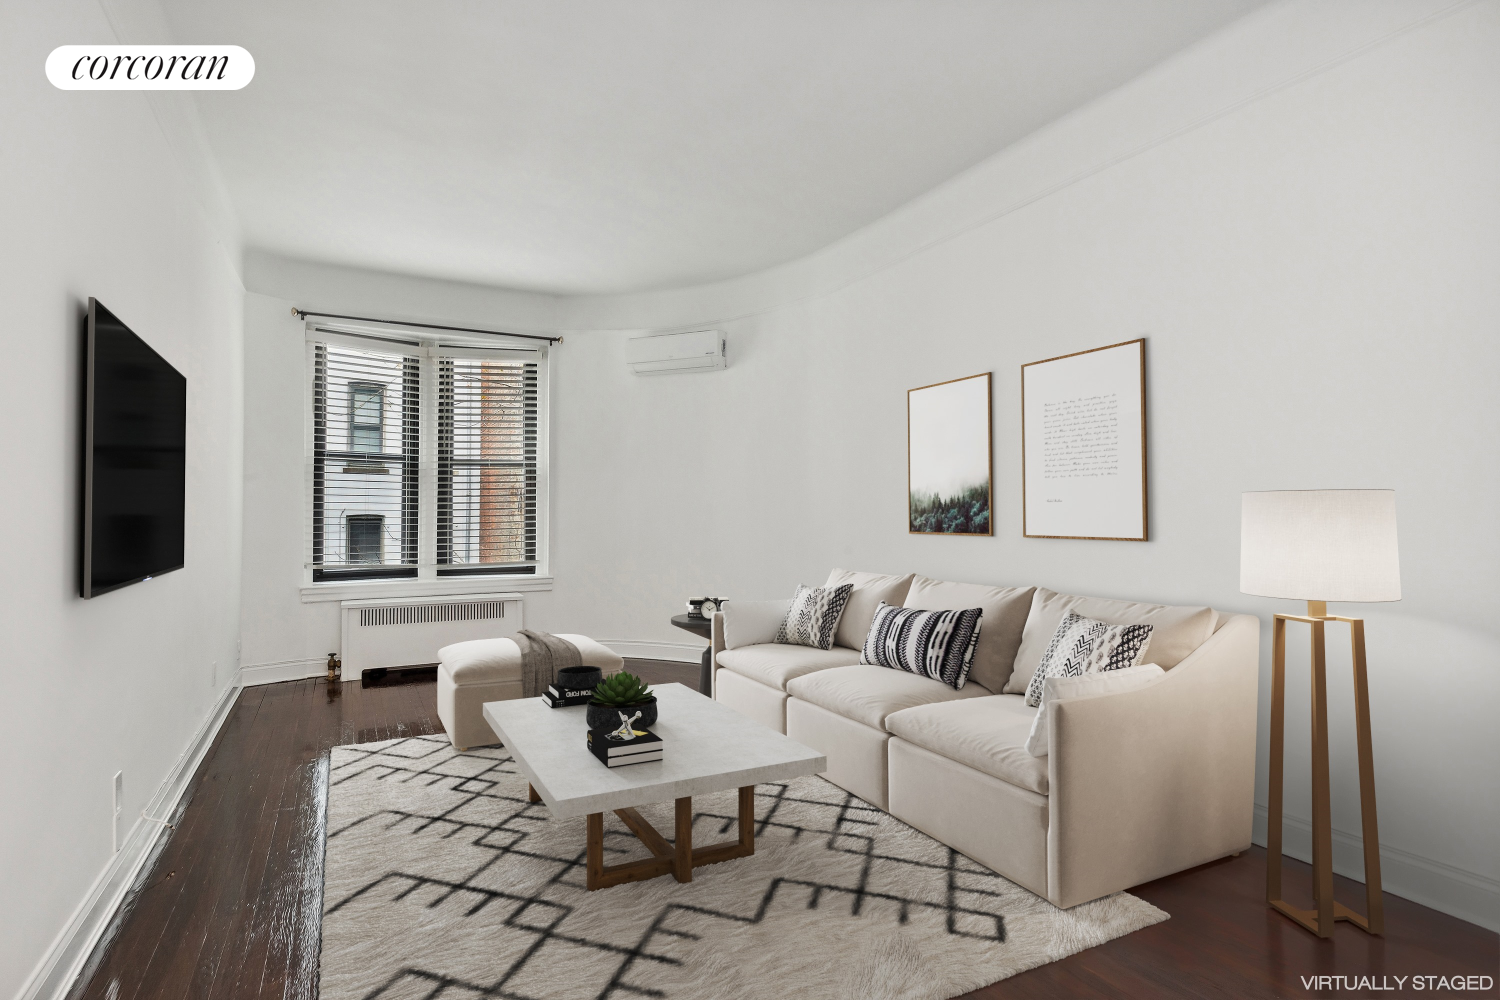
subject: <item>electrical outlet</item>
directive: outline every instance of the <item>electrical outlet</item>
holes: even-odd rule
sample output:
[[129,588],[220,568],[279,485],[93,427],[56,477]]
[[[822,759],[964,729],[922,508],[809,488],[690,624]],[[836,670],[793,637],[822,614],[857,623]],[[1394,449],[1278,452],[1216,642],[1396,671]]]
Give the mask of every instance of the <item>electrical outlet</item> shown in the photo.
[[114,852],[118,852],[122,848],[123,828],[123,800],[124,796],[123,779],[123,771],[118,771],[114,776],[112,786],[112,823],[113,827],[112,840]]

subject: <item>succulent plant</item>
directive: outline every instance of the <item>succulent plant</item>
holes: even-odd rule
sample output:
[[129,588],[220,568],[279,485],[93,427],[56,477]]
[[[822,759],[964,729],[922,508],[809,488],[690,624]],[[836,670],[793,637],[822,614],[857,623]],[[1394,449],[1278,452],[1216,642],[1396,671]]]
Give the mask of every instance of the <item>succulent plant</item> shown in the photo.
[[598,705],[625,707],[640,704],[653,696],[650,688],[638,677],[627,672],[620,672],[606,678],[595,687],[592,702]]

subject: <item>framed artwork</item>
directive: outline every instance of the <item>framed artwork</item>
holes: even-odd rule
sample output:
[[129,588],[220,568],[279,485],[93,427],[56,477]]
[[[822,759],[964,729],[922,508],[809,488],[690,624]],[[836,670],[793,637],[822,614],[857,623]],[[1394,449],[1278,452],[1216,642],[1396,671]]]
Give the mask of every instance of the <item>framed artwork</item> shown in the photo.
[[1145,399],[1144,338],[1022,365],[1023,535],[1031,537],[1148,541]]
[[908,390],[908,468],[909,534],[992,535],[991,373],[978,375]]

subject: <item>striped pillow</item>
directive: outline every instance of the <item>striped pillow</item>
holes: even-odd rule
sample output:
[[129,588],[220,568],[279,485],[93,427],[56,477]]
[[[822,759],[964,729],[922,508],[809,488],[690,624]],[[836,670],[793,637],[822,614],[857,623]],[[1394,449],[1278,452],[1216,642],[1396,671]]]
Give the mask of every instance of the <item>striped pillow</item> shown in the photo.
[[799,585],[775,638],[776,643],[802,645],[827,650],[832,646],[840,616],[853,591],[852,583],[839,586],[816,588]]
[[1147,624],[1117,625],[1085,617],[1070,611],[1060,623],[1027,688],[1025,704],[1034,707],[1042,704],[1045,680],[1050,677],[1075,677],[1133,667],[1141,663],[1154,626]]
[[980,630],[983,609],[951,610],[927,610],[890,606],[882,601],[876,611],[862,651],[861,663],[899,669],[939,681],[957,690],[963,687],[968,678]]

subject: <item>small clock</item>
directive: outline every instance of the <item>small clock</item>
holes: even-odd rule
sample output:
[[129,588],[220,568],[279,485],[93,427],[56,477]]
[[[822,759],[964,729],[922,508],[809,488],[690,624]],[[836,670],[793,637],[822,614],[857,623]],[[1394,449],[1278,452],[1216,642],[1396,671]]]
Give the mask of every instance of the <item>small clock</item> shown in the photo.
[[719,600],[712,598],[706,598],[701,606],[700,613],[703,617],[711,617],[715,612],[719,610]]

